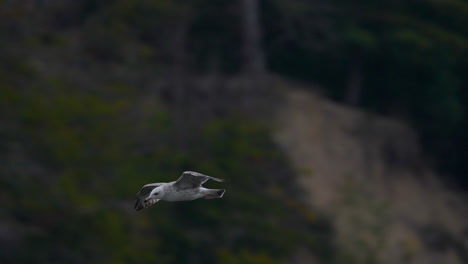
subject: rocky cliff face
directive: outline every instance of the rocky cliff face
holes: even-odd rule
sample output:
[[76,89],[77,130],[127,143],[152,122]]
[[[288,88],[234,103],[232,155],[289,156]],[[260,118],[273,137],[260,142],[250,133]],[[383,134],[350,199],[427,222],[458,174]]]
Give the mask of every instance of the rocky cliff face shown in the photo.
[[315,210],[319,210],[331,217],[336,233],[336,243],[341,249],[338,258],[347,263],[369,263],[456,264],[467,263],[468,229],[468,212],[465,197],[444,186],[425,160],[418,144],[418,138],[414,131],[402,122],[368,114],[333,103],[316,94],[310,93],[300,89],[288,89],[283,92],[281,106],[277,108],[275,138],[277,142],[287,154],[299,175],[298,182],[306,192],[306,203]]

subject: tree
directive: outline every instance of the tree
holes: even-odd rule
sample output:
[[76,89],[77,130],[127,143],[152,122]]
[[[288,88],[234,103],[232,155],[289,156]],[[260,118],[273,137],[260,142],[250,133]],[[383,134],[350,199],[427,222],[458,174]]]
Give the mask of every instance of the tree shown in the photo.
[[264,73],[265,69],[264,52],[262,46],[262,32],[260,24],[259,1],[257,0],[242,0],[242,16],[243,36],[244,64],[244,72],[256,75],[260,75]]

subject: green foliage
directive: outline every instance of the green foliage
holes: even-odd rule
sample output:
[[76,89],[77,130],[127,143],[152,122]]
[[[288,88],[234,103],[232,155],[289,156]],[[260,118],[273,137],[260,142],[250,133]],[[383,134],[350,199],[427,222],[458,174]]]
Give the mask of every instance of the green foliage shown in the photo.
[[351,46],[351,47],[355,49],[358,48],[362,50],[369,51],[376,48],[376,40],[372,33],[368,30],[355,26],[349,26],[344,29],[343,36],[344,34],[344,39],[347,43],[346,44]]
[[228,251],[219,251],[219,259],[220,259],[219,263],[234,264],[281,264],[286,262],[273,259],[272,257],[267,254],[263,253],[257,253],[253,252],[243,251],[237,254],[233,254]]
[[[13,175],[7,173],[1,176],[7,180],[1,187],[14,186],[3,197],[16,205],[5,208],[26,226],[39,232],[25,232],[20,242],[22,248],[31,248],[27,254],[7,260],[28,263],[70,262],[75,263],[145,263],[149,262],[168,263],[189,263],[198,260],[208,263],[281,263],[299,244],[314,247],[314,232],[306,232],[315,224],[289,206],[269,190],[287,175],[277,174],[278,168],[287,168],[287,164],[270,139],[268,130],[250,119],[238,116],[210,120],[193,133],[194,139],[188,149],[182,152],[172,147],[170,122],[171,116],[160,103],[145,105],[139,104],[136,90],[130,91],[120,84],[109,85],[107,92],[77,89],[59,77],[35,82],[36,87],[48,87],[39,89],[5,89],[8,105],[22,105],[16,112],[6,112],[14,121],[17,133],[8,134],[10,140],[24,139],[20,145],[27,149],[27,157],[42,167],[38,182],[31,182],[28,175],[20,175],[26,179],[20,186],[15,187]],[[224,199],[207,201],[199,200],[188,203],[158,203],[152,208],[136,214],[132,207],[134,195],[143,184],[155,181],[172,181],[185,169],[196,170],[229,180],[227,184],[207,183],[214,188],[227,188]],[[138,125],[130,117],[139,112]],[[16,199],[18,193],[28,193],[24,198]]]

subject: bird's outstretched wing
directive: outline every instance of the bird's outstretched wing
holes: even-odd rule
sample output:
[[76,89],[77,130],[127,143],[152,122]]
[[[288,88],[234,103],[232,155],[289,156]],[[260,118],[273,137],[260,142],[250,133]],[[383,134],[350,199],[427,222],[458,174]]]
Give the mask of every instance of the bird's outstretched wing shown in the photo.
[[134,208],[138,211],[150,206],[159,201],[159,199],[152,199],[146,200],[146,199],[154,188],[155,188],[164,184],[162,183],[149,183],[151,184],[144,185],[137,195]]
[[224,182],[224,180],[222,179],[217,178],[205,175],[197,172],[189,171],[185,171],[175,183],[174,186],[179,189],[187,189],[199,187],[209,179],[220,182]]

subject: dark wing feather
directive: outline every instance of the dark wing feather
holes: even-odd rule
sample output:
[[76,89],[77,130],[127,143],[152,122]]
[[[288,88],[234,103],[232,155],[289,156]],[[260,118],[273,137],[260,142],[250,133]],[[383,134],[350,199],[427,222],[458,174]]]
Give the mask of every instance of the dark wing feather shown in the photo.
[[196,172],[191,171],[187,171],[182,173],[181,177],[175,182],[174,186],[179,189],[189,189],[199,187],[209,179],[214,180],[219,182],[223,182],[225,180],[209,176]]
[[139,192],[136,197],[134,208],[138,211],[152,205],[153,204],[159,201],[159,199],[152,199],[145,201],[153,189],[157,187],[162,185],[162,183],[153,183],[143,186],[142,188]]

